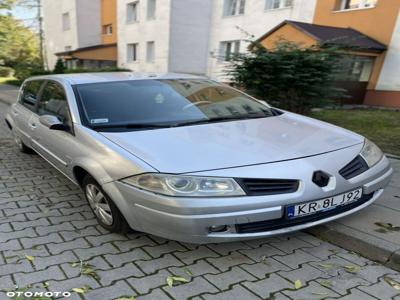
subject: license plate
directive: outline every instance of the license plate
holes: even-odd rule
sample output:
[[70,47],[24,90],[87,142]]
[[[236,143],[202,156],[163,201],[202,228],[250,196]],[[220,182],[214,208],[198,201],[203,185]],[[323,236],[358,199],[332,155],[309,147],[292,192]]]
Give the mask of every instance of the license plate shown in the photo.
[[342,194],[328,198],[299,204],[287,207],[287,218],[294,218],[308,215],[333,209],[339,206],[346,205],[356,201],[361,198],[362,194],[362,188],[361,188]]

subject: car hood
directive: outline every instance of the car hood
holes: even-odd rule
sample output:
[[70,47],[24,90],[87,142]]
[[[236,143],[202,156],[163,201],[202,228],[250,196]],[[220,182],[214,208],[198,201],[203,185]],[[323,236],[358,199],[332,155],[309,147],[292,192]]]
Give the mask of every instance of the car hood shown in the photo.
[[170,173],[186,173],[267,163],[289,160],[311,156],[333,151],[363,143],[363,137],[344,129],[313,119],[290,113],[284,113],[283,115],[267,118],[243,120],[162,129],[126,132],[102,132],[101,134],[161,172]]

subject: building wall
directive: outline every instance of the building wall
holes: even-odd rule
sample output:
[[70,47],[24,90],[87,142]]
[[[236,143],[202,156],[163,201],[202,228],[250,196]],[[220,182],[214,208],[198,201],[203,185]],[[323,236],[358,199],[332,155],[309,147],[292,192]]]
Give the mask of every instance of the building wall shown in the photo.
[[[53,69],[57,59],[55,53],[63,52],[69,49],[75,50],[75,49],[99,44],[101,42],[100,27],[100,0],[60,0],[56,1],[52,0],[43,0],[42,4],[43,6],[44,28],[46,51],[47,62],[49,69]],[[69,13],[70,19],[70,29],[63,31],[62,16],[65,13]]]
[[101,42],[101,0],[76,0],[76,7],[77,19],[79,48],[87,47],[95,45],[99,45]]
[[[377,90],[394,91],[400,91],[400,12],[397,18],[397,20],[389,46],[383,66],[376,88]],[[399,103],[400,105],[400,98]]]
[[97,49],[89,50],[77,51],[79,52],[74,53],[74,57],[77,58],[87,60],[110,61],[114,61],[117,56],[117,47],[113,46],[109,46],[111,47]]
[[302,32],[290,24],[285,24],[278,30],[274,32],[268,36],[259,43],[267,49],[273,49],[276,47],[276,43],[282,40],[287,40],[292,42],[297,43],[303,47],[310,47],[315,45],[319,42],[307,34]]
[[288,19],[297,21],[312,22],[314,15],[316,0],[294,0],[294,6],[290,8],[283,8],[271,10],[265,10],[266,4],[266,0],[247,0],[244,15],[223,17],[224,0],[213,0],[214,5],[213,10],[212,29],[210,35],[210,39],[208,71],[208,75],[217,79],[225,81],[229,80],[225,74],[224,71],[228,65],[219,59],[220,43],[224,41],[241,40],[241,52],[246,52],[249,44],[247,40],[253,40],[261,36],[283,21]]
[[113,31],[111,35],[104,34],[104,32],[102,32],[102,43],[104,44],[108,44],[117,43],[117,0],[101,0],[101,25],[103,26],[111,24],[113,29]]
[[[379,0],[376,7],[360,9],[344,10],[337,10],[340,0],[318,0],[315,13],[314,23],[324,25],[343,27],[351,27],[369,36],[386,45],[390,45],[398,16],[400,7],[400,1],[384,0]],[[380,75],[387,72],[382,69],[386,58],[386,54],[383,54],[376,58],[368,89],[374,89],[379,88],[377,85],[380,80]]]
[[377,40],[382,43],[387,45],[390,43],[392,35],[396,22],[400,6],[400,2],[396,0],[378,0],[377,6],[372,8],[345,10],[337,10],[338,4],[338,0],[318,0],[315,12],[314,23],[316,24],[343,27],[351,27]]
[[[62,0],[58,1],[50,0],[43,0],[42,4],[43,6],[44,30],[47,61],[49,69],[53,69],[56,62],[57,58],[54,54],[58,52],[62,52],[66,50],[66,47],[70,47],[73,49],[77,48],[79,44],[77,23],[76,6],[76,2],[69,0]],[[62,15],[65,13],[69,13],[70,19],[70,29],[66,31],[63,31],[62,24]]]
[[[169,63],[169,48],[170,28],[171,0],[161,0],[157,1],[156,16],[155,20],[147,20],[147,0],[139,0],[139,12],[138,21],[134,23],[128,24],[126,20],[127,18],[127,4],[136,1],[128,0],[117,0],[118,38],[118,63],[119,67],[126,68],[139,72],[167,72]],[[127,45],[130,43],[139,43],[138,62],[127,62]],[[151,63],[146,62],[146,43],[149,41],[155,41],[155,61]]]
[[172,0],[170,36],[169,63],[169,71],[181,73],[204,74],[207,72],[207,67],[209,40],[209,35],[211,22],[212,6],[212,0]]

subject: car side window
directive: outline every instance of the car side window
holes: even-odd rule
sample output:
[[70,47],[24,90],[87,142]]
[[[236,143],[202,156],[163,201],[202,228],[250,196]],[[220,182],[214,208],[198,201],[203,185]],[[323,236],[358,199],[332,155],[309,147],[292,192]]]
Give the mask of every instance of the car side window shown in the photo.
[[38,95],[40,91],[43,81],[39,81],[35,80],[36,81],[29,81],[25,83],[23,89],[22,94],[20,99],[20,103],[27,108],[32,111],[34,111],[35,110],[38,99]]
[[60,84],[53,82],[48,82],[44,87],[38,107],[38,115],[50,115],[58,117],[60,121],[72,128],[71,118],[69,112],[67,98],[64,89]]

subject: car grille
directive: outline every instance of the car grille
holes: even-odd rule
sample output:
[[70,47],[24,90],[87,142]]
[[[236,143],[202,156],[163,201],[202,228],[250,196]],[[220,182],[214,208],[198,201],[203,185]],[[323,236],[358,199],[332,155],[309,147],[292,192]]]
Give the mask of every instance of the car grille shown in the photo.
[[287,219],[286,216],[287,213],[285,209],[285,214],[283,218],[272,220],[263,221],[241,224],[237,224],[236,229],[237,233],[241,234],[250,233],[256,233],[268,231],[278,230],[284,228],[290,227],[307,223],[313,222],[336,215],[353,209],[367,202],[373,197],[374,193],[364,195],[357,201],[353,203],[346,205],[337,207],[329,211],[316,213],[312,215],[297,218],[293,219]]
[[242,179],[236,179],[240,186],[243,188],[247,195],[251,196],[272,195],[281,194],[292,193],[297,191],[299,186],[299,180],[273,179],[256,179],[244,178]]
[[368,170],[369,168],[367,164],[363,158],[359,155],[358,156],[343,168],[339,171],[339,174],[346,179],[350,179],[359,175],[364,172]]

